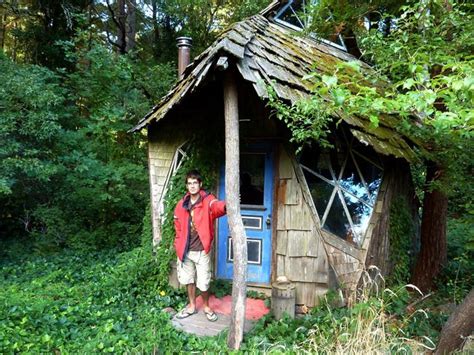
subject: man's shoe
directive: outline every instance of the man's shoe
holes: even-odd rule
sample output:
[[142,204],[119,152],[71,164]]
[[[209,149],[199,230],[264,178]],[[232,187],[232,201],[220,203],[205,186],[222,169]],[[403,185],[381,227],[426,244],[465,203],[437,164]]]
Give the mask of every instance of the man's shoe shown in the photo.
[[215,312],[211,311],[208,312],[204,311],[205,314],[207,319],[208,319],[208,321],[214,322],[218,320],[218,318]]
[[187,307],[181,310],[181,311],[177,313],[175,317],[178,319],[183,319],[191,316],[199,312],[195,308],[194,311],[190,311]]

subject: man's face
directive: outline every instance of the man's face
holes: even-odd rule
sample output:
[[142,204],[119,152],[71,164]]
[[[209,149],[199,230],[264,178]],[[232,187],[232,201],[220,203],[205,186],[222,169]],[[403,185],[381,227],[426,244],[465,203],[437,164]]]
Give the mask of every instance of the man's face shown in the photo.
[[202,184],[202,183],[197,180],[198,179],[192,178],[188,178],[186,184],[188,192],[192,195],[198,194],[201,188]]

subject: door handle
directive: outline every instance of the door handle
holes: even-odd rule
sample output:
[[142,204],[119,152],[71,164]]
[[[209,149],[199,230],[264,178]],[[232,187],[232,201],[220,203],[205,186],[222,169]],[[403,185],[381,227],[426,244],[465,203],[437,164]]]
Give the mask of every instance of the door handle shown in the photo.
[[266,219],[266,223],[265,221],[267,228],[268,229],[270,229],[271,225],[271,215],[268,215]]

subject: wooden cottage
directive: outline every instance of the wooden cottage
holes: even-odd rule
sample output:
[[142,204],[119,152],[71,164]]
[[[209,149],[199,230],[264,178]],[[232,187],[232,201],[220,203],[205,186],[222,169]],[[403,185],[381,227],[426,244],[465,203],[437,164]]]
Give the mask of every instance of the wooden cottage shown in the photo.
[[[296,154],[295,147],[289,143],[290,131],[284,123],[276,119],[267,105],[269,86],[281,100],[290,104],[311,96],[311,82],[301,78],[313,71],[331,75],[340,62],[359,61],[345,51],[343,42],[295,36],[297,21],[290,13],[292,2],[275,2],[260,14],[233,25],[187,67],[182,78],[151,112],[134,127],[133,131],[147,128],[149,143],[148,152],[154,238],[158,243],[161,205],[167,185],[185,153],[186,143],[199,128],[224,126],[223,71],[232,71],[238,90],[241,151],[241,212],[247,236],[248,254],[248,285],[262,289],[268,288],[279,276],[285,276],[296,285],[296,303],[312,307],[330,289],[340,288],[347,293],[354,291],[366,266],[376,264],[384,274],[391,269],[389,233],[390,207],[397,196],[405,195],[410,203],[414,197],[408,165],[414,154],[409,141],[394,130],[398,122],[394,117],[381,117],[379,126],[375,128],[363,117],[343,117],[338,125],[334,124],[329,138],[333,148],[322,148],[315,142]],[[232,279],[232,244],[226,218],[218,221],[214,251],[215,278]],[[220,199],[225,199],[223,168],[220,181],[215,188]],[[363,71],[372,70],[366,63],[358,62]]]

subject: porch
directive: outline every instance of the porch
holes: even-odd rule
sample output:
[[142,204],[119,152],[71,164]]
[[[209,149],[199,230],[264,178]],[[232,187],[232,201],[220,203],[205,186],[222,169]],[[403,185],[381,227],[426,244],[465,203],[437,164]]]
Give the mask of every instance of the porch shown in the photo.
[[[201,296],[198,296],[196,302],[198,313],[183,319],[178,319],[174,315],[171,322],[175,328],[187,333],[199,336],[216,336],[223,331],[229,328],[231,317],[232,298],[230,295],[218,298],[211,294],[209,301],[210,306],[218,316],[218,320],[214,322],[208,321],[203,311],[203,302]],[[264,301],[260,299],[247,298],[246,302],[246,316],[244,332],[250,331],[258,320],[268,313],[269,309],[265,306]]]

